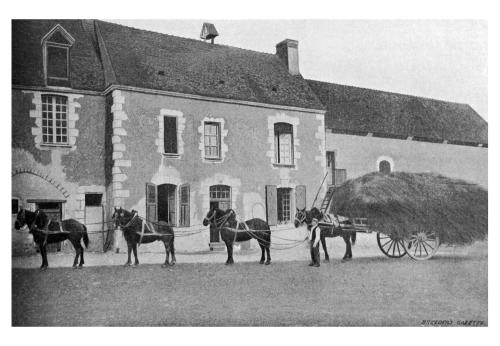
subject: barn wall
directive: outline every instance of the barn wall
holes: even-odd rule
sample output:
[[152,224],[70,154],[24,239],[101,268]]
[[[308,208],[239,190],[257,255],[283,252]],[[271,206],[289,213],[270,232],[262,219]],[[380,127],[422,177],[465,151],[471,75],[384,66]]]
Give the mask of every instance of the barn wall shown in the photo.
[[354,178],[367,173],[378,170],[377,160],[383,157],[391,159],[394,163],[394,170],[412,172],[435,172],[454,178],[458,178],[477,183],[485,187],[488,187],[488,149],[484,148],[437,143],[431,143],[414,141],[326,133],[326,143],[327,151],[336,151],[336,167],[340,169],[347,169],[347,179]]
[[[73,92],[55,92],[58,94],[67,96],[69,104],[69,119],[75,123],[69,126],[74,128],[69,132],[72,139],[71,145],[67,147],[49,147],[40,145],[39,120],[41,113],[41,96],[43,92],[38,91],[13,89],[12,94],[12,196],[21,199],[21,203],[26,207],[31,207],[27,203],[28,199],[43,198],[63,200],[63,218],[74,218],[80,221],[84,221],[84,192],[91,192],[100,193],[104,192],[105,179],[104,172],[105,108],[105,97],[99,96],[78,94]],[[13,239],[14,249],[25,249],[16,253],[34,251],[31,242],[31,237],[26,234],[22,237],[17,234]],[[47,189],[29,189],[28,186],[39,186],[43,183],[47,185]],[[46,196],[40,196],[40,190],[52,192]]]
[[[209,207],[209,189],[211,185],[224,184],[232,187],[232,206],[243,219],[255,217],[265,218],[266,199],[265,186],[272,185],[295,188],[296,185],[307,185],[307,202],[312,203],[324,173],[324,122],[323,115],[301,112],[180,98],[127,91],[114,91],[112,109],[115,127],[119,129],[114,137],[114,152],[117,158],[114,162],[113,187],[113,205],[138,210],[140,215],[145,215],[145,183],[150,182],[158,185],[168,183],[177,185],[190,184],[190,217],[191,229],[199,229]],[[280,168],[273,165],[273,121],[282,119],[295,121],[295,142],[296,164],[294,168]],[[176,158],[169,157],[159,152],[159,142],[162,134],[160,116],[176,114],[180,119],[182,143],[181,156]],[[223,160],[219,162],[210,162],[203,158],[202,121],[212,119],[223,121]],[[205,231],[198,236],[176,239],[176,248],[181,250],[206,249],[209,242],[209,233]],[[179,228],[180,233],[187,229]]]

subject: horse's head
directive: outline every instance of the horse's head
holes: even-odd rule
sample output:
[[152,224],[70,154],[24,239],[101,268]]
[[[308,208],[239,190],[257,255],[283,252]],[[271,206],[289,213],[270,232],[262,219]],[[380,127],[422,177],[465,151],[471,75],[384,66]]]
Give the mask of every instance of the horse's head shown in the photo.
[[210,224],[215,224],[215,220],[217,219],[218,209],[219,208],[212,207],[208,212],[203,220],[203,226],[207,226]]
[[294,224],[296,228],[297,228],[303,224],[306,220],[307,215],[305,207],[304,209],[299,209],[297,208],[296,210]]
[[22,208],[18,211],[17,215],[14,227],[15,227],[16,230],[25,230],[28,225],[26,219],[26,210],[23,208]]
[[136,213],[136,211],[135,210],[129,211],[126,210],[122,208],[123,207],[117,208],[115,206],[112,218],[113,222],[114,220],[115,228],[120,227],[122,228],[128,224],[134,217]]

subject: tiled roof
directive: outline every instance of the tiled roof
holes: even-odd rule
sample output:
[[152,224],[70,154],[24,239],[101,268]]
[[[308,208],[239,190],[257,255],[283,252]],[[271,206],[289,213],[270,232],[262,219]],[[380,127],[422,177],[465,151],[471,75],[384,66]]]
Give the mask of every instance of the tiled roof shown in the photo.
[[113,68],[118,84],[143,88],[170,91],[198,95],[263,103],[317,109],[325,109],[302,76],[291,76],[286,67],[276,55],[258,52],[163,34],[128,27],[101,21],[96,21]]
[[33,86],[45,86],[43,66],[42,38],[59,23],[76,40],[70,51],[71,56],[70,75],[71,87],[75,89],[90,90],[103,90],[105,86],[103,69],[94,38],[93,27],[86,26],[87,21],[73,20],[12,20],[12,83],[16,85]]
[[308,80],[309,84],[321,101],[328,108],[325,117],[325,127],[336,131],[350,133],[371,133],[404,138],[412,136],[416,139],[441,141],[446,140],[458,143],[488,143],[488,124],[468,105],[382,91],[316,81]]

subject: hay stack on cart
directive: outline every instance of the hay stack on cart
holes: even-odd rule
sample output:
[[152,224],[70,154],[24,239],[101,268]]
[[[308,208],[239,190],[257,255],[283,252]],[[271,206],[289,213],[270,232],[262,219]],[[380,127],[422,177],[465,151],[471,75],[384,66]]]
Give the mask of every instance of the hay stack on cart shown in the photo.
[[330,209],[331,213],[347,216],[352,219],[365,217],[370,230],[378,233],[378,241],[382,251],[390,257],[402,257],[406,254],[415,259],[427,259],[432,257],[440,243],[451,244],[467,244],[487,238],[488,195],[486,190],[475,184],[430,173],[415,173],[396,172],[389,174],[371,173],[347,182],[333,191]]

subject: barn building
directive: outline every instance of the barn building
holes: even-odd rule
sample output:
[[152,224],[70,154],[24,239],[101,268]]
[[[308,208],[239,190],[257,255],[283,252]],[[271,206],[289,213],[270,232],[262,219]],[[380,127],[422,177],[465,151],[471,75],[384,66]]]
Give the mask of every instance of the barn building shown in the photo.
[[[266,219],[273,228],[290,228],[296,208],[310,207],[327,172],[327,181],[322,188],[376,170],[433,171],[487,185],[487,124],[469,106],[341,85],[305,80],[299,70],[298,42],[288,39],[276,44],[276,55],[212,44],[218,33],[213,26],[204,26],[201,36],[205,41],[177,37],[95,20],[15,20],[12,25],[12,209],[13,216],[20,206],[43,209],[54,218],[74,218],[86,224],[91,234],[91,249],[123,248],[122,237],[110,231],[107,223],[115,206],[134,210],[151,221],[167,221],[179,232],[200,230],[201,222],[210,207],[233,208],[244,219],[255,217]],[[211,231],[176,239],[176,248],[188,251],[205,250],[220,244],[217,232]],[[14,254],[34,251],[30,235],[17,231],[13,233]]]

